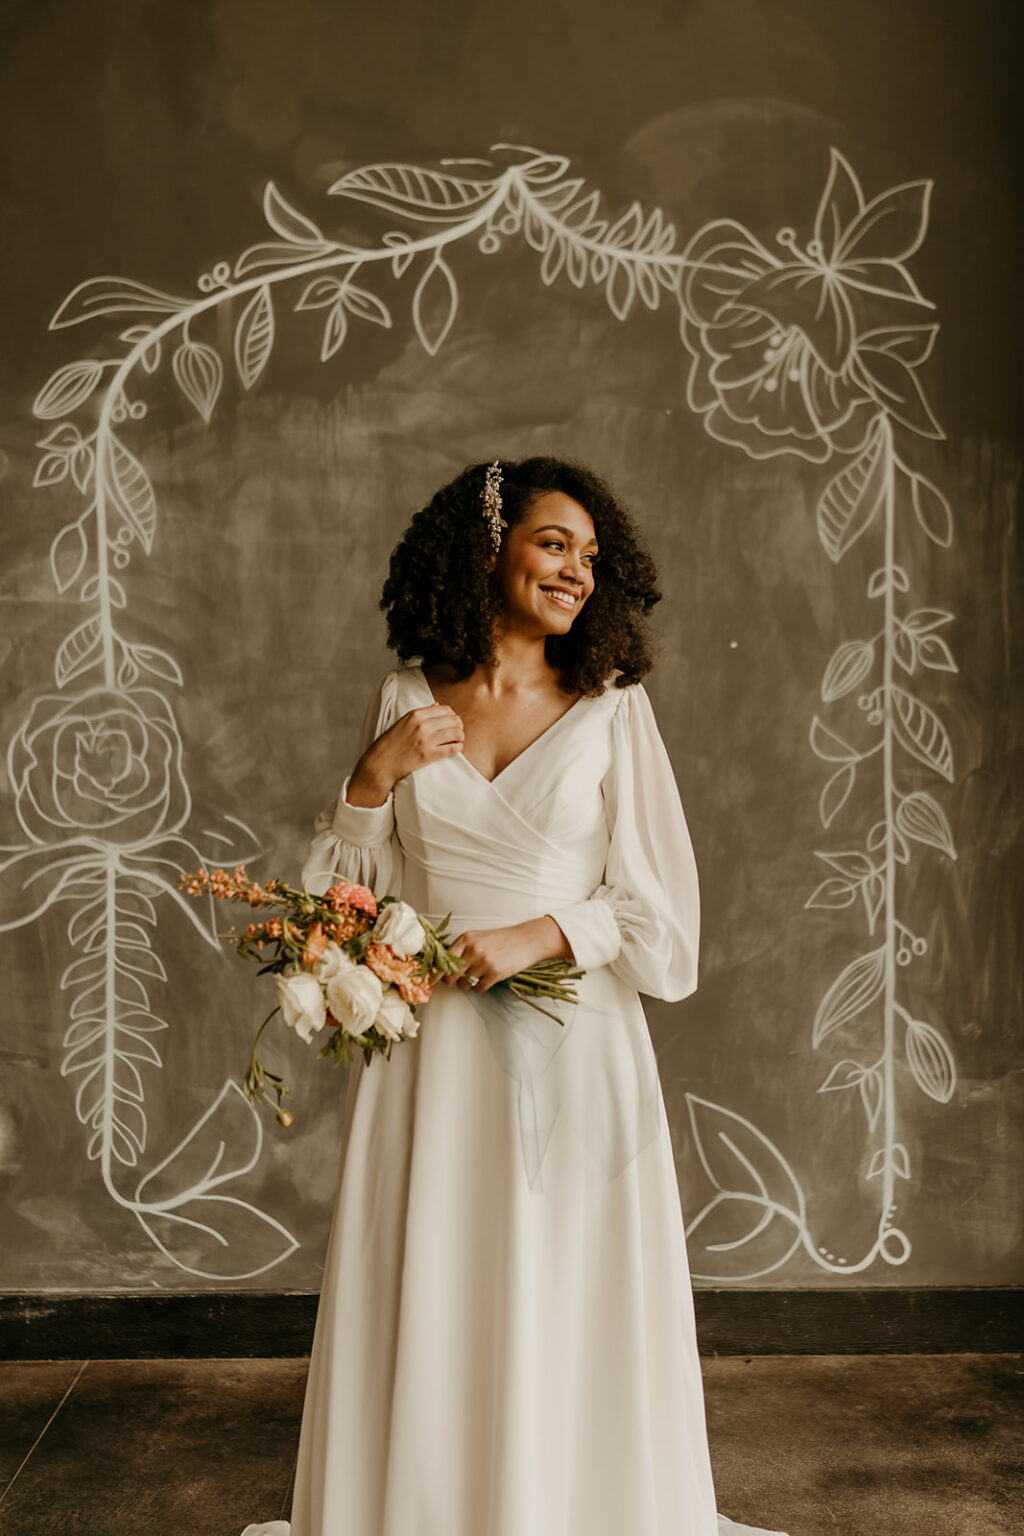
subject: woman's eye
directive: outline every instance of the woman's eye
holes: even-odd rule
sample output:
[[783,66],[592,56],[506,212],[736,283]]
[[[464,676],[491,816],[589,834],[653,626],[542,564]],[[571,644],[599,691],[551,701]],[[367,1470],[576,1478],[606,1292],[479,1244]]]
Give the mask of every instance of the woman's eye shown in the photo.
[[[562,541],[554,540],[544,541],[544,547],[548,547],[553,545],[560,548],[564,547]],[[593,565],[599,557],[595,555],[590,555],[589,558]]]

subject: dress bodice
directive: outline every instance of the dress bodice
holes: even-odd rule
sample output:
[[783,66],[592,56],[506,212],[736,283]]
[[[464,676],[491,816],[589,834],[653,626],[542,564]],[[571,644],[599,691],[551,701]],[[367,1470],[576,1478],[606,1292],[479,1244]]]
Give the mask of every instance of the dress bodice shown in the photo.
[[[611,718],[622,694],[609,686],[600,698],[581,698],[489,781],[460,753],[435,760],[400,780],[394,791],[395,832],[403,854],[403,898],[428,916],[452,914],[452,929],[515,922],[533,916],[553,903],[569,905],[585,900],[602,879],[611,837],[601,785],[611,759]],[[398,714],[434,700],[420,667],[399,670]]]
[[[569,941],[576,965],[588,971],[607,965],[627,985],[657,997],[679,1000],[696,989],[700,894],[692,846],[671,763],[642,683],[618,687],[613,672],[600,695],[581,698],[489,781],[460,753],[438,758],[401,778],[381,806],[359,807],[347,803],[348,775],[335,804],[321,812],[301,876],[312,893],[324,890],[335,872],[384,894],[399,896],[432,921],[450,915],[449,936],[467,929],[509,925],[550,913]],[[407,664],[384,673],[372,692],[360,734],[356,758],[409,710],[436,702],[420,666]]]

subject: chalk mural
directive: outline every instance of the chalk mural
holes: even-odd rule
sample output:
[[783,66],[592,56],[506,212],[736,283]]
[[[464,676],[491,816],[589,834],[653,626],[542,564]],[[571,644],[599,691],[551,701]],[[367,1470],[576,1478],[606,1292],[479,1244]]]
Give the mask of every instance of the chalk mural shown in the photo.
[[[146,1147],[145,1080],[163,1064],[156,1040],[169,1024],[152,1012],[147,982],[167,979],[157,946],[160,916],[173,907],[215,946],[215,923],[175,888],[181,869],[251,858],[256,836],[229,814],[216,834],[195,827],[172,691],[185,683],[173,655],[133,638],[126,570],[134,554],[154,551],[159,509],[133,427],[146,417],[145,386],[167,366],[186,402],[209,424],[230,366],[246,391],[265,374],[286,311],[317,318],[321,361],[337,355],[353,325],[394,326],[393,286],[407,279],[411,324],[426,353],[435,356],[456,321],[460,298],[453,253],[469,241],[485,256],[520,238],[538,254],[543,284],[599,285],[615,318],[666,306],[692,359],[686,398],[713,437],[755,458],[789,453],[833,469],[817,504],[818,535],[835,563],[862,537],[880,541],[879,565],[868,581],[866,634],[840,644],[824,669],[822,702],[862,711],[861,733],[829,717],[811,722],[810,748],[831,769],[819,803],[824,828],[837,824],[858,775],[878,783],[878,810],[859,847],[817,852],[830,871],[806,905],[862,909],[869,941],[831,984],[812,1022],[812,1047],[844,1050],[820,1085],[864,1119],[866,1180],[878,1180],[880,1214],[876,1242],[856,1259],[837,1258],[813,1242],[800,1181],[782,1153],[745,1117],[689,1094],[696,1147],[717,1192],[687,1228],[695,1276],[735,1281],[777,1270],[800,1247],[826,1270],[905,1261],[911,1243],[894,1222],[895,1180],[910,1173],[900,1136],[894,1070],[901,1049],[919,1090],[944,1103],[955,1089],[949,1044],[900,1000],[900,971],[926,950],[898,909],[900,871],[918,850],[956,857],[939,800],[900,784],[901,755],[952,781],[950,738],[918,688],[928,669],[956,670],[941,630],[952,614],[910,604],[910,572],[896,545],[908,515],[939,545],[951,543],[951,512],[941,492],[897,453],[895,431],[941,438],[917,377],[938,331],[905,263],[924,239],[931,182],[907,182],[866,201],[852,168],[835,148],[807,245],[783,227],[773,250],[730,219],[708,223],[680,251],[673,223],[636,202],[614,220],[565,158],[517,145],[494,145],[491,160],[444,160],[440,169],[381,163],[344,173],[328,194],[372,205],[400,223],[369,248],[335,240],[268,183],[262,203],[271,236],[201,274],[193,294],[171,294],[132,279],[99,276],[77,285],[54,314],[51,330],[93,322],[122,324],[117,355],[66,362],[39,391],[33,411],[48,423],[34,485],[75,484],[83,509],[54,538],[49,555],[55,586],[84,610],[56,651],[53,692],[37,696],[9,748],[8,763],[22,839],[0,862],[14,929],[63,904],[70,960],[59,982],[70,1001],[63,1070],[106,1189],[172,1262],[194,1275],[244,1279],[270,1270],[297,1247],[284,1226],[235,1192],[261,1155],[262,1122],[230,1081],[167,1158],[138,1179]],[[206,1171],[174,1188],[175,1159],[209,1147]],[[231,356],[213,341],[221,315],[231,316]],[[194,1257],[200,1237],[209,1243],[209,1265]]]
[[857,1257],[837,1256],[816,1244],[808,1225],[804,1192],[786,1157],[746,1119],[691,1094],[687,1100],[699,1157],[717,1192],[686,1228],[696,1276],[721,1280],[752,1279],[780,1268],[799,1248],[830,1272],[866,1270],[877,1258],[896,1266],[910,1256],[910,1238],[896,1223],[896,1180],[910,1177],[909,1155],[897,1132],[896,1063],[901,1051],[917,1090],[943,1103],[955,1090],[955,1066],[948,1042],[932,1024],[913,1015],[900,999],[899,972],[926,953],[927,943],[899,914],[898,873],[922,849],[956,857],[948,818],[932,793],[900,785],[900,766],[921,764],[948,782],[954,780],[951,742],[941,717],[919,693],[929,670],[957,670],[941,630],[954,616],[943,608],[911,605],[909,572],[896,547],[909,519],[942,548],[952,543],[952,511],[940,490],[896,452],[895,427],[923,438],[942,438],[916,372],[932,351],[938,328],[905,263],[924,241],[932,182],[907,182],[867,200],[845,157],[834,149],[811,238],[802,250],[791,226],[778,231],[779,256],[732,220],[715,221],[687,245],[680,297],[682,336],[693,356],[687,400],[714,436],[757,458],[791,452],[815,463],[840,463],[821,491],[816,510],[817,535],[830,560],[838,564],[859,539],[874,536],[881,550],[866,587],[869,633],[840,643],[825,666],[819,693],[826,706],[855,698],[869,731],[836,730],[816,715],[810,725],[810,748],[831,769],[819,797],[819,819],[827,831],[837,824],[858,776],[874,773],[878,800],[860,846],[815,851],[830,872],[807,899],[806,907],[861,909],[869,943],[838,974],[816,1008],[810,1044],[854,1052],[834,1062],[818,1089],[857,1101],[865,1126],[864,1178],[878,1181],[879,1220],[873,1242]]

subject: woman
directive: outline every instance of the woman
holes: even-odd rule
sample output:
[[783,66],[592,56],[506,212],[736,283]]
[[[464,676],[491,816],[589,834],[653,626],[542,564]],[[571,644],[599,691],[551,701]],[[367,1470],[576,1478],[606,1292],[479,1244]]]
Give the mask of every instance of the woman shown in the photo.
[[[398,896],[435,921],[451,912],[452,951],[466,963],[417,1008],[418,1036],[368,1065],[358,1053],[348,1080],[341,1173],[306,1390],[291,1521],[291,1536],[707,1536],[748,1530],[717,1515],[675,1162],[652,1044],[637,992],[679,1002],[697,987],[698,887],[692,847],[668,756],[641,680],[653,663],[646,617],[660,597],[654,566],[626,512],[603,481],[581,466],[550,457],[469,467],[417,514],[393,554],[382,598],[390,645],[404,663],[378,680],[363,725],[357,760],[334,806],[319,817],[303,876],[312,892],[341,877]],[[522,967],[552,956],[582,967],[577,1005],[558,1023],[495,987]],[[244,1534],[289,1530],[281,1521]]]

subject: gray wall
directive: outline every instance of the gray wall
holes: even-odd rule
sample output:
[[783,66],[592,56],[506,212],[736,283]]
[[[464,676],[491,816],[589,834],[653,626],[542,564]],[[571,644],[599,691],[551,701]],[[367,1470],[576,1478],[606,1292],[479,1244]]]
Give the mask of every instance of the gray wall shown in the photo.
[[[2,712],[9,759],[2,810],[4,1023],[0,1107],[5,1290],[317,1288],[337,1168],[341,1080],[294,1042],[274,1044],[300,1102],[292,1130],[257,1122],[233,1087],[266,1000],[257,981],[202,940],[180,903],[152,883],[200,850],[295,874],[315,815],[347,771],[369,684],[389,663],[376,604],[388,553],[413,510],[467,461],[547,450],[581,456],[613,481],[643,521],[661,570],[660,663],[648,680],[694,834],[704,899],[701,988],[682,1005],[650,1004],[697,1285],[994,1284],[1020,1280],[1020,650],[1013,600],[1020,468],[1019,199],[1011,158],[1009,6],[990,3],[954,18],[926,4],[742,3],[665,6],[341,6],[320,2],[22,4],[3,19],[5,345],[0,363],[5,629]],[[172,361],[182,317],[114,287],[80,289],[55,328],[50,319],[85,280],[110,273],[199,304],[199,277],[269,238],[261,207],[267,181],[332,241],[374,250],[387,230],[444,231],[326,189],[360,167],[395,162],[486,181],[528,158],[501,141],[564,156],[613,221],[635,201],[676,225],[668,261],[705,269],[681,295],[655,282],[618,318],[631,273],[652,274],[655,256],[624,247],[611,291],[578,235],[565,249],[583,281],[541,281],[541,254],[514,228],[489,252],[471,230],[445,251],[459,294],[446,338],[430,352],[415,327],[412,296],[432,253],[401,274],[366,265],[357,282],[389,307],[390,327],[351,313],[343,346],[320,361],[327,308],[295,309],[310,277],[266,265],[276,325],[271,350],[259,316],[235,333],[258,288],[223,296],[189,326],[206,351]],[[41,462],[38,442],[67,423],[106,446],[107,572],[124,585],[125,609],[102,606],[96,537],[88,453]],[[863,197],[892,193],[828,289],[806,249],[833,164],[835,215],[846,229]],[[173,319],[158,366],[133,365],[126,385],[137,419],[100,418],[113,367],[93,383],[88,362],[128,356],[123,329]],[[116,890],[127,1001],[112,1017],[104,995],[107,895]],[[773,393],[755,314],[778,324],[793,348]],[[419,320],[432,348],[451,304],[445,274],[435,271]],[[707,267],[717,261],[742,326],[712,328]],[[749,410],[737,403],[738,338],[757,330]],[[890,603],[866,591],[886,552],[907,578]],[[831,432],[807,424],[828,394],[851,418]],[[327,266],[311,232],[282,210],[277,220]],[[899,923],[927,947],[899,964]],[[874,722],[860,702],[880,686],[890,707]],[[725,219],[731,245],[715,255],[708,228]],[[803,256],[776,238],[789,225]]]

